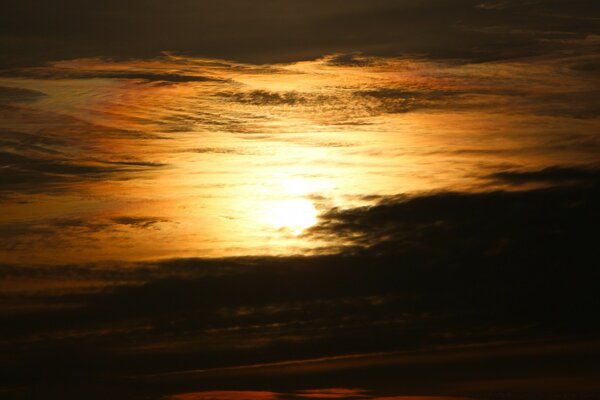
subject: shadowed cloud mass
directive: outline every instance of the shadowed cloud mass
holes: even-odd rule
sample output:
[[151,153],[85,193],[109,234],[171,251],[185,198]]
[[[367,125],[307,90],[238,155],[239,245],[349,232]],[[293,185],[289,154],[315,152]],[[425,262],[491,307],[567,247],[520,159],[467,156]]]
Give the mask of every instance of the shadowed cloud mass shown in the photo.
[[[3,58],[2,63],[6,65],[91,56],[137,57],[154,56],[165,49],[198,55],[255,62],[277,62],[319,57],[322,53],[359,52],[381,56],[396,56],[406,54],[425,54],[435,57],[481,60],[498,59],[543,53],[551,49],[565,49],[572,43],[598,35],[598,2],[587,0],[524,1],[436,0],[403,1],[399,0],[328,0],[324,1],[260,0],[249,3],[241,0],[213,1],[112,1],[105,2],[64,0],[52,5],[40,0],[9,0],[4,7],[0,34]],[[356,59],[345,56],[338,58],[338,63],[356,65]]]
[[[595,311],[599,305],[595,285],[600,275],[592,262],[598,255],[595,239],[599,216],[598,181],[595,177],[588,184],[513,192],[492,192],[476,194],[446,193],[385,199],[371,207],[325,212],[321,223],[305,234],[347,236],[351,245],[330,256],[292,257],[261,257],[213,260],[191,259],[122,266],[17,268],[5,265],[3,275],[22,286],[22,290],[4,296],[3,343],[12,349],[4,356],[3,386],[16,382],[27,387],[53,385],[72,375],[95,380],[110,359],[113,366],[107,379],[116,382],[125,379],[136,392],[168,393],[171,387],[219,387],[219,381],[233,379],[237,388],[290,390],[293,380],[312,386],[320,382],[381,388],[387,374],[397,374],[393,386],[414,393],[460,393],[478,395],[477,381],[494,378],[508,367],[510,379],[531,374],[563,379],[557,391],[577,391],[577,380],[597,373],[594,361],[600,348],[594,340],[599,328]],[[37,281],[67,280],[80,283],[53,293],[35,290]],[[295,396],[332,399],[332,392],[305,390]],[[578,366],[565,375],[562,362],[574,362]],[[530,388],[552,394],[532,380]],[[511,388],[500,380],[489,387]],[[49,363],[55,365],[54,372],[42,368]],[[283,377],[271,383],[272,374]],[[585,387],[594,387],[590,379]]]

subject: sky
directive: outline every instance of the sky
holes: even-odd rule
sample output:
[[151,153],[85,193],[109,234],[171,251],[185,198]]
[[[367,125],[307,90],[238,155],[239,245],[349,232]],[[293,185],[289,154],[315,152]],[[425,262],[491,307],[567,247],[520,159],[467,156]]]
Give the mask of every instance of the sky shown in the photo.
[[254,0],[183,0],[75,1],[5,0],[0,22],[0,399],[299,400],[303,399],[440,400],[600,399],[598,224],[600,217],[600,3],[589,0]]

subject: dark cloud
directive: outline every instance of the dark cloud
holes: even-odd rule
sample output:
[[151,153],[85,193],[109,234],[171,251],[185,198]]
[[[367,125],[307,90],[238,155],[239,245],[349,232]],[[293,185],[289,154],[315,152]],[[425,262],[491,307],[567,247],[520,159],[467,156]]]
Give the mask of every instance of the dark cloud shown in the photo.
[[578,62],[571,65],[571,68],[576,71],[596,73],[600,73],[600,60],[598,59],[595,59],[591,60],[587,60]]
[[0,153],[1,160],[0,165],[0,192],[37,192],[52,191],[57,188],[54,186],[61,183],[67,183],[75,179],[96,179],[107,176],[105,175],[117,172],[116,168],[107,167],[64,162],[57,160],[39,158],[31,156],[32,157],[5,152]]
[[15,87],[6,87],[0,86],[0,105],[4,103],[23,102],[27,102],[34,101],[46,95],[41,92],[34,90],[26,89]]
[[5,5],[0,21],[1,64],[6,66],[52,60],[95,56],[138,57],[155,56],[162,51],[169,50],[207,56],[256,62],[290,61],[318,57],[324,54],[351,54],[355,52],[378,55],[426,54],[430,56],[483,60],[532,55],[574,47],[567,40],[581,40],[598,33],[598,22],[592,16],[598,13],[597,2],[589,0],[538,2],[482,2],[478,0],[441,1],[421,0],[414,2],[387,0],[368,0],[284,1],[260,0],[249,3],[239,0],[197,2],[192,0],[108,2],[62,0],[51,5],[40,0],[9,1]]
[[550,93],[536,94],[517,89],[495,88],[476,88],[467,89],[443,90],[424,88],[380,88],[355,91],[355,95],[372,101],[371,107],[380,112],[395,113],[401,113],[424,109],[439,110],[504,110],[508,101],[514,107],[511,112],[543,116],[585,119],[596,119],[600,113],[599,102],[600,94],[597,90],[567,91],[555,91]]
[[118,161],[114,161],[101,160],[97,161],[100,162],[104,164],[113,165],[129,166],[136,167],[162,167],[166,166],[166,164],[157,162],[141,161],[130,160]]
[[[93,240],[94,235],[106,233],[113,234],[123,231],[123,228],[136,229],[148,229],[161,230],[160,224],[172,222],[165,218],[146,216],[120,216],[109,218],[89,218],[74,216],[72,217],[52,219],[36,219],[15,223],[11,222],[0,224],[0,234],[4,239],[0,244],[0,249],[6,250],[25,249],[30,247],[34,243],[38,241],[59,243],[63,243],[68,238],[79,240]],[[61,269],[57,267],[55,270],[59,275],[48,275],[47,277],[59,282]],[[129,280],[129,277],[123,276],[123,279]],[[25,271],[34,271],[26,269]]]
[[90,74],[76,75],[76,77],[84,79],[93,78],[125,79],[152,81],[176,83],[197,82],[207,82],[209,81],[218,82],[223,80],[204,76],[185,75],[177,74],[133,73],[115,73],[101,72],[96,74]]
[[66,144],[66,141],[59,138],[46,136],[33,133],[5,130],[0,130],[0,149],[5,151],[20,152],[27,150],[34,153],[43,154],[49,154],[56,155],[61,153],[60,148]]
[[[227,101],[245,105],[268,107],[304,107],[306,111],[305,115],[309,118],[313,115],[310,110],[318,112],[341,110],[347,111],[351,110],[357,113],[366,115],[373,108],[368,104],[362,104],[349,98],[343,93],[324,94],[319,92],[280,91],[258,90],[240,91],[220,92],[215,94],[216,98],[221,98]],[[322,123],[332,124],[339,123],[339,121],[330,119],[326,121],[319,121]]]
[[599,104],[600,96],[600,91],[591,90],[582,92],[574,93],[570,92],[547,95],[539,101],[540,106],[536,112],[537,114],[542,115],[588,119],[597,119],[600,115],[600,108]]
[[[317,107],[321,110],[333,110],[337,109],[352,110],[359,115],[369,115],[383,113],[401,113],[427,109],[435,109],[464,108],[469,106],[467,102],[470,95],[483,95],[492,93],[479,90],[467,91],[438,90],[425,88],[385,88],[362,89],[351,91],[339,91],[334,94],[322,94],[311,92],[286,91],[282,92],[262,90],[231,92],[219,92],[215,96],[237,103],[261,106],[296,106]],[[494,94],[514,95],[516,93],[510,92],[495,91]],[[472,107],[481,107],[486,105],[480,101],[470,105]]]
[[27,155],[4,151],[0,151],[0,192],[41,192],[59,189],[63,185],[79,181],[105,179],[103,178],[122,179],[128,179],[128,175],[149,168],[162,166],[162,164],[144,162],[126,161],[119,162],[111,161],[106,162],[91,160],[73,160],[62,158],[53,154],[39,155],[33,154]]
[[459,96],[463,93],[450,91],[422,89],[418,90],[391,88],[379,88],[377,89],[363,90],[355,92],[356,96],[370,99],[376,102],[375,107],[379,112],[400,113],[429,108],[447,108],[448,104],[448,100],[453,99],[452,107],[458,107],[460,100]]
[[387,88],[381,88],[377,89],[368,90],[358,91],[355,93],[360,96],[370,97],[378,99],[393,99],[408,100],[422,97],[430,99],[438,99],[453,95],[455,92],[448,91],[426,90],[428,89],[418,90]]
[[122,216],[118,217],[112,218],[112,222],[123,225],[139,228],[147,228],[154,227],[156,224],[169,221],[161,218],[151,217],[140,217]]
[[331,57],[327,60],[326,64],[334,66],[339,66],[362,67],[372,65],[372,61],[365,57],[361,57],[360,55],[356,54],[340,54]]
[[90,221],[89,219],[77,218],[66,218],[46,221],[44,225],[51,227],[55,227],[60,229],[65,228],[84,228],[91,231],[98,231],[112,228],[115,226],[122,225],[144,229],[152,227],[159,223],[168,222],[168,220],[162,218],[154,217],[122,216],[119,216],[104,220]]
[[300,105],[308,103],[310,94],[308,95],[293,91],[289,92],[275,92],[264,90],[256,90],[248,92],[220,92],[215,95],[232,101],[245,104],[273,106],[284,105]]
[[66,160],[41,159],[12,153],[5,152],[0,154],[0,156],[3,162],[2,166],[5,168],[16,168],[33,172],[46,173],[50,175],[76,175],[92,177],[116,171],[118,167],[95,165],[83,165],[70,163]]
[[[132,174],[166,166],[162,163],[142,160],[137,158],[120,154],[98,154],[97,148],[93,151],[96,140],[112,136],[141,138],[146,135],[115,128],[104,127],[59,114],[46,114],[27,108],[20,108],[11,103],[42,97],[44,94],[24,89],[12,89],[3,93],[19,93],[9,96],[10,104],[6,103],[4,111],[8,121],[16,117],[19,130],[0,129],[0,193],[36,193],[61,191],[71,184],[83,181],[99,180],[104,178],[117,179],[129,179]],[[34,123],[44,124],[46,129],[28,128],[22,120]],[[81,156],[87,152],[90,156]]]
[[211,154],[209,153],[218,154],[230,154],[241,155],[254,154],[245,150],[240,148],[232,148],[210,147],[206,147],[202,148],[195,148],[188,151],[203,154]]
[[7,70],[3,72],[6,76],[39,79],[113,79],[136,80],[151,82],[176,83],[199,82],[223,82],[223,80],[217,78],[199,75],[191,75],[175,73],[157,73],[129,71],[101,71],[103,70],[92,71],[78,70],[74,68],[67,69],[63,68],[31,68],[25,69]]
[[[128,392],[113,392],[112,398],[160,397],[175,393],[197,392],[199,387],[217,389],[227,381],[228,388],[263,390],[308,390],[327,382],[340,387],[376,387],[416,394],[472,394],[477,381],[505,376],[513,379],[563,375],[565,362],[576,366],[558,390],[595,390],[589,378],[575,385],[571,379],[597,374],[598,344],[585,342],[600,332],[596,311],[599,299],[595,285],[600,277],[594,261],[600,256],[595,242],[600,200],[597,176],[585,176],[586,184],[513,192],[465,193],[438,193],[384,198],[372,207],[329,211],[308,235],[334,237],[352,243],[334,255],[302,257],[254,257],[219,259],[186,259],[126,265],[45,267],[1,267],[4,279],[18,279],[23,286],[29,280],[58,278],[103,283],[103,290],[3,295],[2,346],[11,346],[2,353],[3,387],[63,387],[82,394],[67,383],[75,377],[92,385],[109,382],[118,387],[127,381]],[[110,222],[145,227],[158,223],[156,218],[118,217]],[[545,393],[532,380],[528,387]],[[36,311],[34,304],[44,304],[47,308]],[[544,179],[553,171],[539,173]],[[23,392],[36,399],[29,388]],[[26,301],[30,308],[19,308]],[[269,377],[277,373],[276,383]]]
[[596,168],[574,167],[563,167],[556,166],[537,171],[504,171],[495,173],[487,176],[487,178],[512,185],[521,185],[535,183],[540,183],[554,185],[560,184],[579,183],[579,184],[586,183],[596,184],[600,179],[600,170]]

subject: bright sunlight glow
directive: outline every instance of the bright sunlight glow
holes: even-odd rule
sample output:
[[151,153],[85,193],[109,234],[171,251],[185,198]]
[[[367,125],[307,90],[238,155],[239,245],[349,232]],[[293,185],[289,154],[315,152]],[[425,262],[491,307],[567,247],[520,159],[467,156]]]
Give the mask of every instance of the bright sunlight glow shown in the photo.
[[304,199],[289,199],[276,203],[273,208],[269,211],[268,218],[271,225],[275,228],[280,229],[284,228],[289,230],[298,236],[303,230],[312,226],[317,223],[317,211],[311,201]]

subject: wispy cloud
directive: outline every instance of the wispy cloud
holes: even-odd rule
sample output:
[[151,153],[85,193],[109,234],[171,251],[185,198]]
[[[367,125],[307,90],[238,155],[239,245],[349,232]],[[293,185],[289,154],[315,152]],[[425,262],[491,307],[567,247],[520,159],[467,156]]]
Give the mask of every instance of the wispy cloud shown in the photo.
[[327,389],[317,389],[303,390],[298,392],[297,396],[303,398],[331,399],[341,399],[360,398],[371,397],[366,395],[366,391],[361,389],[351,388],[329,388]]
[[279,395],[276,393],[260,391],[208,391],[204,392],[194,392],[168,396],[163,399],[167,400],[275,400],[280,399]]

